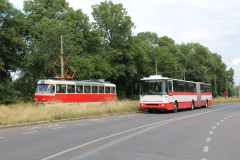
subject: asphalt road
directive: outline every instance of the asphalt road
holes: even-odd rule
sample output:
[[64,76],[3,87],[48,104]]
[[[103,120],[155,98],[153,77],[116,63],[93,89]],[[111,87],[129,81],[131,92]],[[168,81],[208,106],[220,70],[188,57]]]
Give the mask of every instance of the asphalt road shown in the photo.
[[95,119],[89,119],[56,123],[31,126],[7,129],[0,130],[0,159],[3,160],[27,160],[42,159],[46,160],[51,159],[70,159],[75,160],[79,159],[100,160],[155,160],[221,160],[240,160],[240,103],[230,103],[228,104],[213,105],[206,108],[200,108],[193,110],[181,110],[177,113],[162,112],[150,114],[147,112],[106,117]]

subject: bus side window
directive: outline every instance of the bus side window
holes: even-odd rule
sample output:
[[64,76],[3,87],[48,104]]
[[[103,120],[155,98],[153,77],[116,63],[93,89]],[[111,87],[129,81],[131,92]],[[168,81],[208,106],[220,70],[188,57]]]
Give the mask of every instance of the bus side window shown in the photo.
[[179,92],[184,92],[184,82],[183,81],[179,81]]
[[184,84],[185,88],[184,86],[185,90],[184,92],[189,92],[189,82],[185,82]]
[[169,92],[172,92],[172,81],[168,81],[169,86],[168,84]]
[[174,92],[178,92],[178,81],[175,81],[174,79],[173,84],[173,90]]

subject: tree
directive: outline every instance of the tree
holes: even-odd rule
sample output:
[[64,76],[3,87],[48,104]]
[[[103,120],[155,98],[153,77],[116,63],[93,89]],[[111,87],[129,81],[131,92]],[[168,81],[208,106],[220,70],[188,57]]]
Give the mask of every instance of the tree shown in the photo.
[[26,44],[23,39],[25,33],[25,29],[26,23],[24,14],[19,10],[15,9],[7,0],[0,0],[0,76],[0,82],[3,82],[7,77],[7,79],[11,77],[10,74],[13,71],[15,71],[20,67],[22,58],[24,57],[25,52]]
[[96,22],[93,22],[93,25],[94,29],[98,29],[101,30],[102,34],[102,39],[105,41],[109,42],[111,48],[117,49],[120,44],[121,46],[121,42],[126,41],[132,33],[132,28],[134,28],[135,27],[133,22],[131,21],[131,17],[127,15],[128,13],[121,3],[117,4],[115,4],[111,1],[107,1],[105,0],[105,2],[101,2],[100,4],[96,4],[92,6],[93,11],[92,14],[93,17]]

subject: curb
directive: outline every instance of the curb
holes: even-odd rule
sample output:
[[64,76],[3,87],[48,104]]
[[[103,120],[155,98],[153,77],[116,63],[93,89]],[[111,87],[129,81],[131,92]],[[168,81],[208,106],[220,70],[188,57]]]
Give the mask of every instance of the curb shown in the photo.
[[[113,114],[107,114],[99,116],[95,116],[81,117],[74,118],[64,119],[57,120],[47,121],[34,122],[28,123],[24,123],[12,125],[6,125],[0,126],[0,130],[3,129],[14,128],[19,127],[30,126],[43,124],[54,123],[62,122],[67,121],[79,120],[86,119],[96,118],[107,117],[118,115],[122,115],[119,113],[115,113]],[[137,113],[141,113],[141,111],[136,111],[132,112],[126,112],[122,114],[130,114]]]

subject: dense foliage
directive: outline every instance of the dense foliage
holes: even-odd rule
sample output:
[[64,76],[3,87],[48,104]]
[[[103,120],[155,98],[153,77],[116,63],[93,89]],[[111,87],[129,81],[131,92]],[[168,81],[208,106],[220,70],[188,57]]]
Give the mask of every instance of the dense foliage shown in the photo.
[[[128,13],[121,3],[115,4],[111,1],[106,1],[92,5],[94,22],[91,24],[87,15],[83,13],[81,9],[75,10],[71,8],[66,0],[24,0],[24,13],[16,9],[6,0],[0,0],[0,89],[0,103],[13,103],[19,100],[27,102],[33,100],[37,80],[41,78],[56,76],[51,66],[54,64],[61,52],[61,34],[63,38],[63,44],[64,54],[79,55],[85,56],[72,56],[78,68],[76,73],[74,79],[78,80],[89,79],[105,79],[111,81],[117,85],[117,90],[118,98],[134,98],[138,97],[139,91],[135,86],[139,86],[138,83],[141,78],[156,74],[156,61],[158,74],[163,76],[194,81],[200,81],[212,84],[214,97],[218,95],[222,96],[227,86],[230,97],[234,92],[233,69],[226,70],[226,65],[222,61],[221,56],[216,53],[212,53],[208,48],[198,43],[176,44],[174,40],[166,36],[160,38],[156,33],[148,32],[143,32],[133,35],[131,30],[136,27]],[[21,71],[20,78],[14,81],[11,80],[10,72]],[[73,74],[75,67],[71,61],[68,61],[69,75]],[[60,74],[60,62],[55,65],[58,74]],[[93,55],[91,53],[104,53]]]

